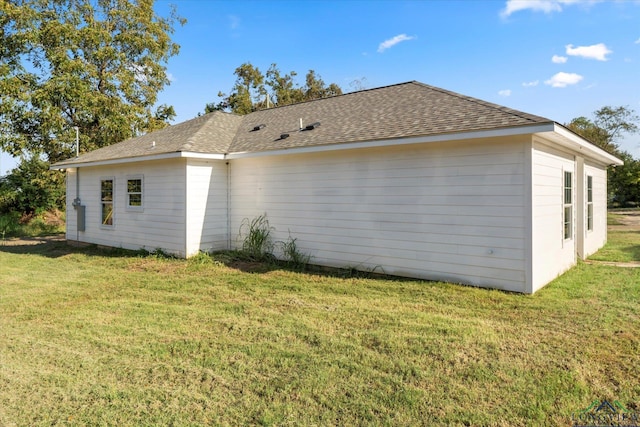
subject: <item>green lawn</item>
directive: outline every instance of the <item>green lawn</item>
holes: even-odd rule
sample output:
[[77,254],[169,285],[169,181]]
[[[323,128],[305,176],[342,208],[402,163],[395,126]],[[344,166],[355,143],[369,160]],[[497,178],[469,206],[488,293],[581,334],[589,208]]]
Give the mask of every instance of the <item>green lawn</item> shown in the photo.
[[[636,227],[623,230],[608,231],[608,242],[605,247],[590,257],[590,259],[600,261],[635,262],[640,261],[640,227]],[[622,225],[619,219],[619,216],[613,213],[609,213],[608,218],[608,224],[616,226]]]
[[[581,264],[532,296],[432,282],[350,277],[290,272],[273,267],[246,273],[203,257],[188,261],[71,248],[61,243],[27,247],[0,246],[0,426],[65,425],[366,425],[571,425],[571,414],[589,406],[595,400],[620,401],[629,411],[640,411],[640,269]],[[618,244],[621,234],[610,233],[611,245],[636,247],[640,242],[638,233]]]

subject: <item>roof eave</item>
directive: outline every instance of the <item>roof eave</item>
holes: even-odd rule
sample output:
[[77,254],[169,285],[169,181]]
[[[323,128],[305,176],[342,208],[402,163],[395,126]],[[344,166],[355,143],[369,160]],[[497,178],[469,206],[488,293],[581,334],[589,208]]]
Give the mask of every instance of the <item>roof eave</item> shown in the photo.
[[162,153],[149,155],[110,159],[91,161],[81,161],[80,159],[60,162],[50,166],[50,170],[59,170],[82,167],[90,167],[112,165],[147,161],[160,160],[179,158],[192,158],[212,160],[225,160],[225,154],[215,153],[203,153],[183,151],[178,152]]
[[553,130],[553,122],[529,125],[491,129],[423,136],[353,142],[347,143],[321,144],[312,146],[296,147],[268,150],[253,152],[234,152],[230,153],[225,157],[232,159],[287,154],[298,154],[355,149],[417,144],[464,140],[473,139],[512,136],[545,132],[549,132]]
[[553,131],[538,132],[539,135],[575,152],[579,152],[590,158],[605,164],[619,166],[625,163],[615,156],[609,153],[558,123],[554,123]]

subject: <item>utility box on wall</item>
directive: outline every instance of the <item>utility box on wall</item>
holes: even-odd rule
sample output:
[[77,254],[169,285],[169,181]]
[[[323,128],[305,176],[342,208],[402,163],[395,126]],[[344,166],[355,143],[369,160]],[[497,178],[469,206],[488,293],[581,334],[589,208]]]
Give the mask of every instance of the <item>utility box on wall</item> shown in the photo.
[[76,205],[77,213],[77,231],[85,231],[85,210],[86,206],[82,205],[78,205],[77,207]]

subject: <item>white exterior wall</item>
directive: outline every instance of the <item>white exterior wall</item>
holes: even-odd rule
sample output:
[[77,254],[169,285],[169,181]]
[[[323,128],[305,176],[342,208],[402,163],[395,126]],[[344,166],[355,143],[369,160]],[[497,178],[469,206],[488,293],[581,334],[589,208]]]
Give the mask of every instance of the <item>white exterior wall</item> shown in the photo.
[[78,172],[78,168],[72,168],[66,170],[66,239],[72,241],[78,241],[77,228],[77,212],[72,205],[74,200],[76,197],[76,180]]
[[[67,176],[67,239],[129,249],[145,249],[150,251],[160,248],[168,252],[185,256],[185,159],[177,159],[80,168],[80,190],[79,194],[82,204],[86,206],[86,231],[76,232],[75,224],[76,212],[71,204],[76,196],[75,187],[75,171],[70,169]],[[101,225],[101,214],[100,185],[103,178],[114,178],[114,202],[113,227],[105,227]],[[126,186],[128,177],[137,177],[143,175],[143,211],[132,211],[126,208],[127,196]]]
[[[530,292],[534,292],[576,264],[576,209],[577,195],[576,163],[573,155],[558,150],[545,145],[541,140],[534,140],[532,159],[532,198],[533,202],[532,213],[532,288]],[[563,208],[564,170],[573,172],[573,238],[565,240],[563,232]],[[603,209],[606,210],[606,201]]]
[[313,264],[352,268],[420,278],[457,282],[524,292],[526,279],[525,243],[527,238],[524,185],[524,151],[530,148],[530,136],[490,141],[466,141],[306,154],[255,157],[232,160],[230,167],[231,196],[230,233],[235,243],[242,220],[266,213],[271,226],[275,227],[274,240],[286,240],[290,233],[301,251],[311,255]]
[[203,251],[207,252],[228,249],[227,196],[227,168],[226,161],[218,160],[205,160],[187,159],[187,186],[186,209],[188,217],[186,242],[187,256]]
[[[584,252],[583,257],[587,257],[603,247],[607,239],[607,175],[606,166],[585,162],[584,171],[584,201],[585,205],[584,210]],[[587,230],[587,210],[586,206],[587,200],[586,188],[587,176],[593,176],[593,231]]]

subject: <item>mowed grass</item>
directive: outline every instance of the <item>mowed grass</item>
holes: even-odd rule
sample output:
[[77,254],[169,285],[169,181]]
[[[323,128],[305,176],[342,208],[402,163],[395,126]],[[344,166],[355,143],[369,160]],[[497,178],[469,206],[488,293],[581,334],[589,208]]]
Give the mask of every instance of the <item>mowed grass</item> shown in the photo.
[[269,266],[247,273],[201,256],[189,261],[89,249],[75,249],[59,243],[27,247],[0,246],[0,426],[65,425],[446,425],[571,425],[571,415],[598,400],[620,401],[629,411],[640,411],[640,269],[581,264],[532,296],[441,283],[291,272]]
[[[590,259],[600,261],[629,262],[640,262],[640,224],[634,227],[616,227],[616,230],[608,230],[608,241],[605,247],[590,257]],[[614,226],[622,226],[623,224],[620,219],[620,215],[613,213],[609,213],[608,218],[608,224]],[[640,216],[640,211],[632,211],[634,217]]]

